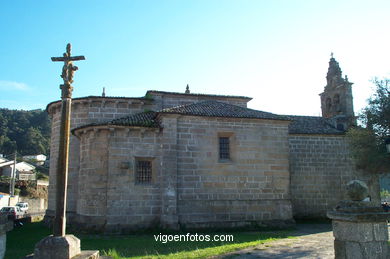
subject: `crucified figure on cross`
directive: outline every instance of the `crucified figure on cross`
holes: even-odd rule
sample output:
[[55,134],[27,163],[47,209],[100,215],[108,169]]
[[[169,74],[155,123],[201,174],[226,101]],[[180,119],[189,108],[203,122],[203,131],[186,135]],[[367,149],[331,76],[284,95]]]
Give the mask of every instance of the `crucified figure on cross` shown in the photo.
[[78,67],[73,65],[73,63],[71,59],[69,59],[71,56],[71,45],[69,44],[67,44],[66,51],[67,52],[63,54],[64,60],[64,65],[62,71],[61,77],[63,78],[65,86],[66,85],[69,85],[74,82],[73,81],[74,72],[78,70]]
[[85,56],[71,56],[71,45],[69,42],[66,47],[66,51],[67,52],[63,53],[63,57],[51,57],[52,61],[63,61],[64,63],[62,71],[61,77],[64,81],[64,85],[68,86],[72,84],[73,80],[74,72],[78,70],[78,67],[73,65],[73,61],[84,60],[85,60]]

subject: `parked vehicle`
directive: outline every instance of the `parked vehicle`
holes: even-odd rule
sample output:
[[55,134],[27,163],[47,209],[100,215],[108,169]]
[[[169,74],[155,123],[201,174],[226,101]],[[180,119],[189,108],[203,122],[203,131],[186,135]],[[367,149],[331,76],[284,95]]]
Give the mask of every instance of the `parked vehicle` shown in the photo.
[[389,212],[390,210],[390,204],[387,202],[383,202],[381,205],[385,212]]
[[20,208],[22,210],[20,211],[26,212],[27,212],[27,211],[29,208],[29,206],[27,202],[17,202],[15,206]]
[[9,220],[15,220],[13,221],[20,219],[24,217],[25,212],[22,211],[19,207],[15,206],[6,206],[8,207],[3,207],[0,211],[0,215],[7,215]]

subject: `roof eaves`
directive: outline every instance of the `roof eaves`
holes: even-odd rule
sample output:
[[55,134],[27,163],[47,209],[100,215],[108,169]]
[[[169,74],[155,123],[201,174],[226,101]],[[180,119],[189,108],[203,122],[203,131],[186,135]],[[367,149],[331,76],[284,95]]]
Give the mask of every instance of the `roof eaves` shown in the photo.
[[283,121],[287,121],[291,122],[292,121],[288,119],[270,118],[262,118],[252,117],[246,116],[248,117],[242,116],[244,117],[234,116],[217,116],[211,115],[193,114],[189,114],[177,112],[159,112],[159,114],[176,114],[184,116],[190,116],[201,117],[220,118],[240,119],[246,119],[265,120],[272,120]]

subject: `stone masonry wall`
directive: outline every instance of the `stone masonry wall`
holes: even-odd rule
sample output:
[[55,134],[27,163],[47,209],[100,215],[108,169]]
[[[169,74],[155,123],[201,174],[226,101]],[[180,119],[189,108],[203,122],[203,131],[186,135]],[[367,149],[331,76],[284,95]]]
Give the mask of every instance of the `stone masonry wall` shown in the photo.
[[[109,232],[117,232],[158,226],[161,212],[161,201],[160,184],[161,178],[159,134],[159,129],[131,128],[106,128],[108,129],[90,130],[80,135],[82,143],[81,166],[79,180],[79,199],[77,210],[76,220],[83,228],[101,230]],[[148,159],[152,160],[152,184],[135,184],[135,162],[137,158]]]
[[[120,231],[154,227],[158,225],[161,213],[161,195],[160,188],[162,175],[161,170],[160,134],[159,129],[135,128],[116,130],[111,132],[109,138],[109,150],[108,185],[107,193],[109,202],[107,205],[108,210],[106,231]],[[135,180],[135,171],[136,159],[147,159],[152,161],[152,180],[150,184],[137,184]]]
[[110,130],[90,131],[84,134],[87,137],[81,138],[80,169],[77,176],[78,180],[77,201],[77,209],[76,222],[87,226],[92,223],[95,226],[104,226],[106,222],[107,208],[108,201],[107,196],[108,166],[109,161],[108,152],[108,142],[107,133]]
[[[156,100],[150,99],[131,98],[99,97],[89,97],[74,99],[72,102],[71,129],[91,123],[96,123],[103,122],[141,112],[148,110],[159,110],[159,109],[197,101],[201,97],[193,96],[181,101],[180,97],[173,97],[172,100],[167,102],[162,106],[162,102],[159,96],[152,96]],[[47,110],[52,120],[50,152],[50,179],[49,186],[48,209],[46,214],[53,217],[55,208],[55,179],[58,155],[59,136],[60,126],[60,116],[61,102],[55,102],[48,105]],[[78,174],[80,166],[80,143],[77,137],[71,135],[70,139],[69,158],[68,186],[67,209],[68,214],[71,216],[76,212],[79,186],[78,188]],[[239,105],[240,101],[233,98],[224,98]],[[246,101],[240,105],[246,106]],[[68,219],[72,222],[72,217]]]
[[345,199],[343,186],[350,180],[355,179],[366,180],[363,175],[355,171],[352,159],[351,159],[346,141],[344,136],[332,135],[289,135],[290,155],[291,191],[294,217],[299,218],[305,217],[312,218],[325,218],[327,210],[333,209],[339,201]]
[[[178,213],[180,225],[190,228],[207,227],[235,227],[263,223],[271,220],[288,221],[292,219],[292,210],[289,190],[290,186],[288,132],[288,123],[281,121],[241,119],[210,118],[190,116],[183,116],[178,119],[177,139],[178,160]],[[219,161],[218,146],[218,136],[230,136],[231,161]]]
[[[80,99],[72,100],[71,129],[90,123],[102,122],[144,111],[144,109],[150,109],[151,105],[151,101],[128,98],[101,98],[88,97]],[[57,102],[48,105],[47,110],[51,118],[52,125],[51,129],[50,160],[50,178],[49,187],[48,208],[47,215],[50,216],[54,215],[55,205],[55,179],[58,155],[59,136],[60,126],[60,116],[61,102]],[[70,139],[69,158],[68,192],[67,203],[67,211],[71,214],[76,211],[78,195],[78,173],[80,166],[80,143],[76,136],[71,135]]]
[[[77,222],[88,228],[101,229],[111,232],[116,232],[156,226],[171,227],[179,226],[191,228],[218,227],[231,227],[263,224],[271,221],[288,222],[292,220],[292,208],[290,199],[288,133],[288,122],[264,120],[212,118],[171,115],[162,117],[163,130],[156,129],[115,127],[89,129],[79,135],[82,143],[79,188],[80,199],[77,205]],[[135,158],[152,159],[153,175],[151,184],[135,184]],[[231,161],[218,161],[218,137],[222,134],[231,138]]]

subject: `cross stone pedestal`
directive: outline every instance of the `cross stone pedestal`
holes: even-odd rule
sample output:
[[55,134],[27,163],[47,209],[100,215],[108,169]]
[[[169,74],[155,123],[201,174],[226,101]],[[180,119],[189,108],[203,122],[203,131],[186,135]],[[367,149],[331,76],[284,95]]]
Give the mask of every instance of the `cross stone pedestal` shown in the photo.
[[3,258],[6,250],[6,232],[11,231],[13,228],[13,221],[8,219],[8,216],[6,215],[1,215],[0,218],[0,258]]
[[38,259],[95,259],[99,258],[99,251],[80,251],[80,240],[73,235],[57,236],[49,235],[51,236],[46,237],[40,241],[36,244],[33,257],[29,258]]
[[386,259],[390,257],[388,241],[388,231],[387,220],[390,219],[390,213],[386,212],[375,203],[363,201],[368,196],[368,187],[364,182],[357,180],[353,180],[348,183],[346,187],[347,194],[350,200],[340,201],[333,211],[328,211],[327,216],[332,220],[333,234],[335,238],[334,245],[335,255],[335,259]]
[[336,259],[345,259],[349,258],[358,259],[384,259],[390,257],[388,241],[388,231],[387,220],[390,219],[390,213],[386,212],[381,208],[370,202],[358,201],[341,201],[334,211],[328,211],[327,216],[332,220],[333,234],[335,238],[334,245]]

